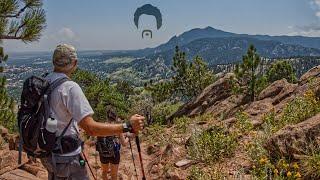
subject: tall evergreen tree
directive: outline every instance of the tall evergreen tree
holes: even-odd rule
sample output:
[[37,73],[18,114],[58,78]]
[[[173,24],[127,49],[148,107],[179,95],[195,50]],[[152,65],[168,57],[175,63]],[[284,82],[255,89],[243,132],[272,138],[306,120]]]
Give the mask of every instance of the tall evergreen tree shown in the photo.
[[180,100],[185,101],[199,94],[204,88],[213,83],[214,79],[214,75],[212,71],[208,67],[204,60],[200,57],[196,56],[190,63],[186,58],[185,52],[180,51],[179,47],[176,47],[175,52],[175,56],[174,54],[173,61],[172,70],[174,74],[171,80],[165,81],[149,86],[147,86],[147,90],[151,91],[152,96],[156,102],[161,102],[167,100]]
[[[3,40],[20,40],[26,43],[36,41],[40,39],[41,33],[44,29],[46,20],[45,17],[45,13],[42,7],[42,0],[0,0],[0,45]],[[6,87],[6,79],[3,74],[4,70],[4,62],[9,58],[4,52],[3,47],[0,47],[0,113],[0,123],[11,130],[16,130],[16,125],[15,121],[16,117],[14,109],[15,105],[14,100],[10,97],[8,95]]]
[[7,54],[6,56],[5,54],[2,47],[0,47],[0,65],[1,63],[0,70],[0,75],[1,73],[0,80],[0,124],[8,128],[12,131],[16,130],[15,122],[16,116],[14,109],[15,108],[15,104],[13,98],[9,97],[7,92],[6,85],[6,79],[2,74],[4,71],[4,63],[8,58]]
[[243,56],[242,63],[237,65],[234,72],[238,81],[238,85],[240,85],[240,88],[244,87],[245,92],[243,93],[247,93],[250,97],[250,101],[254,101],[256,94],[256,93],[258,86],[258,78],[259,72],[257,71],[259,64],[261,60],[259,55],[257,54],[256,49],[254,45],[250,45],[246,55]]

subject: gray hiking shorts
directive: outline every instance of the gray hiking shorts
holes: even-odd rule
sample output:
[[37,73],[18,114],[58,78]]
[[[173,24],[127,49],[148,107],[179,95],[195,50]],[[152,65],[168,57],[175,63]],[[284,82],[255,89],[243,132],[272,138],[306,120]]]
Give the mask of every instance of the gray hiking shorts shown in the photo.
[[65,156],[57,156],[56,154],[55,158],[56,164],[55,168],[56,170],[54,173],[54,166],[52,161],[52,157],[42,158],[41,161],[45,168],[47,169],[48,173],[48,180],[89,180],[89,178],[87,172],[86,166],[81,166],[79,162],[80,158],[80,155],[73,156],[69,156],[63,157]]

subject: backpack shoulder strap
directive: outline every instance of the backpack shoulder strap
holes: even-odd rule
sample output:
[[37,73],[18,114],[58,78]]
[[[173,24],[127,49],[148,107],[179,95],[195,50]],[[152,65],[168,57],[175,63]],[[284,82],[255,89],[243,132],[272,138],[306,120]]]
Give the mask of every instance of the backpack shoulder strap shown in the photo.
[[50,83],[49,87],[46,92],[47,95],[50,95],[53,90],[62,84],[67,81],[69,81],[71,80],[67,77],[62,77],[64,78],[60,78],[56,80],[51,83]]
[[59,137],[57,138],[59,138],[63,137],[69,127],[73,121],[73,119],[71,119],[67,125],[63,130]]

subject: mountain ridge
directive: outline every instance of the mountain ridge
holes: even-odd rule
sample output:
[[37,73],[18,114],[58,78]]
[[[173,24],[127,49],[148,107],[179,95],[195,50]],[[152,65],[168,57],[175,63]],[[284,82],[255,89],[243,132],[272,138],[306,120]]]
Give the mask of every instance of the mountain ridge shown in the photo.
[[[320,37],[315,37],[297,36],[279,35],[281,36],[262,35],[258,35],[240,34],[229,32],[213,28],[209,26],[205,28],[195,28],[185,32],[177,36],[173,36],[169,41],[156,47],[155,48],[155,49],[160,48],[162,48],[175,43],[177,45],[185,45],[185,44],[197,39],[207,38],[226,37],[247,37],[256,38],[260,40],[270,40],[282,42],[282,43],[287,44],[300,45],[311,48],[315,48],[319,49],[320,47]],[[172,48],[172,45],[171,47],[168,48]]]

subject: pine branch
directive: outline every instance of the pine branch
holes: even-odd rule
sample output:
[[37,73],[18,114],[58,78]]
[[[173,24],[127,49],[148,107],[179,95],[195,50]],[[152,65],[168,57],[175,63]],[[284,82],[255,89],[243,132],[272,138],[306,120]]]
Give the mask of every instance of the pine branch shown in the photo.
[[19,18],[22,13],[33,4],[31,3],[26,4],[23,8],[22,8],[17,12],[19,13],[14,14],[4,15],[0,15],[0,18]]
[[[21,28],[23,28],[27,23],[27,21],[26,21],[20,25],[17,29],[14,36],[17,37],[17,35]],[[0,37],[0,39],[1,39],[1,38]]]
[[20,36],[16,36],[4,35],[0,35],[0,39],[5,39],[10,40],[8,39],[15,40],[19,40],[24,39]]

